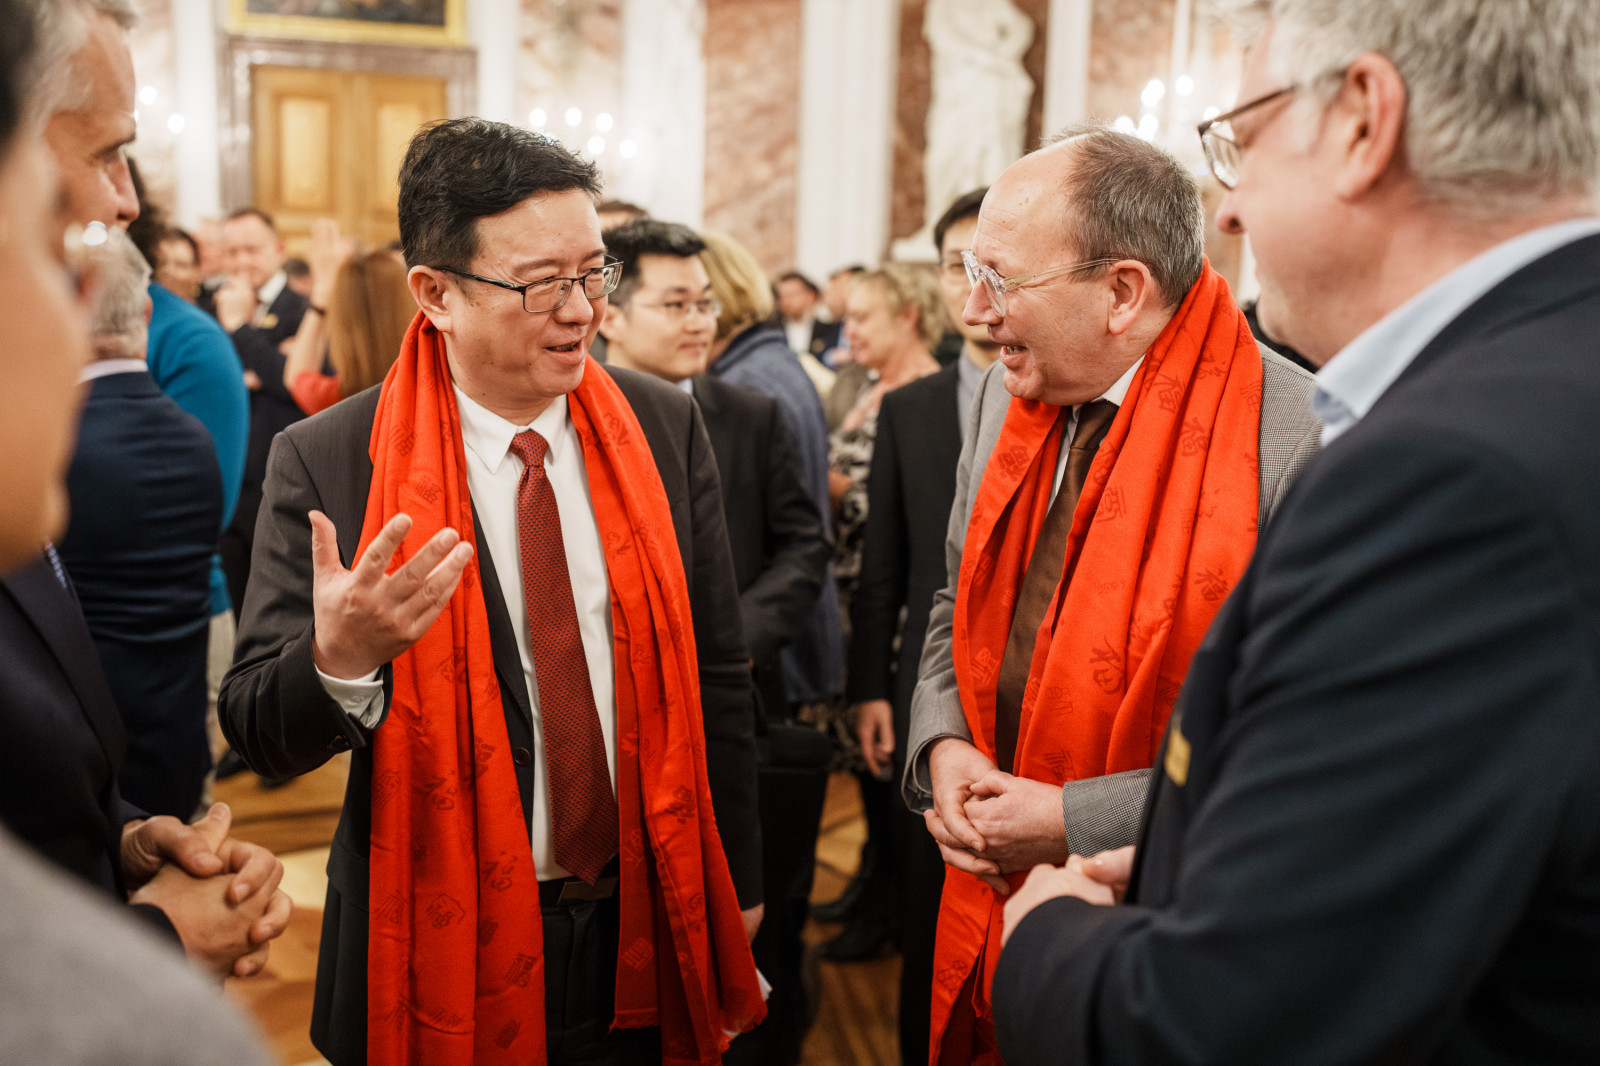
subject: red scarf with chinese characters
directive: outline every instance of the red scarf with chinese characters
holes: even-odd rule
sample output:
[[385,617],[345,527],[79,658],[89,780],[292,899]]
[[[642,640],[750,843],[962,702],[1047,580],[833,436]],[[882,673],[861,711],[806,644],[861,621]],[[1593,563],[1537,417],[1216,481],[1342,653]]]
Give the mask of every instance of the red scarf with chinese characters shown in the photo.
[[[1263,374],[1257,346],[1223,279],[1208,265],[1150,349],[1095,457],[1075,510],[1060,584],[1040,626],[1023,700],[1014,773],[1052,785],[1151,766],[1192,656],[1254,550],[1259,512],[1259,433]],[[1011,625],[1014,601],[1048,510],[1062,437],[1056,406],[1012,398],[999,438],[978,485],[959,573],[952,644],[959,694],[975,745],[994,758],[997,683]],[[988,997],[999,952],[1004,900],[973,875],[947,868],[937,933],[930,1064],[999,1064]],[[1026,875],[1009,876],[1014,888]]]
[[[542,933],[538,887],[495,674],[479,564],[474,556],[446,609],[417,644],[395,660],[388,718],[374,735],[368,963],[368,1057],[378,1063],[450,1066],[545,1063]],[[711,806],[689,596],[665,491],[638,419],[609,375],[591,359],[568,405],[582,448],[611,588],[615,648],[621,917],[614,1025],[661,1028],[664,1064],[716,1064],[732,1033],[750,1029],[766,1012]],[[390,567],[400,566],[446,525],[475,541],[460,421],[441,338],[420,312],[383,387],[369,446],[374,469],[358,558],[390,518],[404,511],[414,524]]]

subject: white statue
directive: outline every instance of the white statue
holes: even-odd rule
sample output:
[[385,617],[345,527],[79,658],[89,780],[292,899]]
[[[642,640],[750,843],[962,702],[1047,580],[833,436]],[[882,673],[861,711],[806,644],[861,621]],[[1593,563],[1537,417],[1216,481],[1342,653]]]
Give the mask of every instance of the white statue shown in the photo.
[[926,123],[926,147],[924,165],[925,227],[921,243],[928,244],[933,224],[954,199],[972,189],[991,183],[1022,154],[1027,116],[1035,86],[1021,62],[1034,37],[1034,23],[1009,0],[927,0],[923,33],[931,49],[931,98]]

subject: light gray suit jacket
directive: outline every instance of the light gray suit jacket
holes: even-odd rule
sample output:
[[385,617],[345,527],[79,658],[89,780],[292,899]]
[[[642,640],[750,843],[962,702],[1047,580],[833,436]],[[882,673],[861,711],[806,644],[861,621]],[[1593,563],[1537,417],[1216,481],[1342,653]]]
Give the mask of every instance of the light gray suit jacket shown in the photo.
[[[949,736],[971,741],[958,695],[952,649],[952,627],[957,578],[976,490],[1000,433],[1011,398],[1002,384],[1003,366],[992,366],[980,383],[957,472],[956,493],[947,534],[947,585],[935,597],[911,708],[906,767],[901,785],[905,801],[916,812],[932,806],[927,760],[928,748],[935,740]],[[1321,427],[1311,411],[1314,376],[1262,346],[1263,378],[1259,455],[1261,528],[1265,527],[1298,472],[1319,448]],[[1150,770],[1146,769],[1068,783],[1063,790],[1063,813],[1069,845],[1075,853],[1087,855],[1135,842]]]

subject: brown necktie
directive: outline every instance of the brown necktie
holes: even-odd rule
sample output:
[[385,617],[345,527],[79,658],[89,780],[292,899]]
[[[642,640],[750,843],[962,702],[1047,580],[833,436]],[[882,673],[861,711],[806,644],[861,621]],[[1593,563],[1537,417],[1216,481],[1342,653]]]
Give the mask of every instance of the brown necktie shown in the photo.
[[510,447],[526,465],[518,488],[518,522],[522,575],[530,641],[534,659],[548,779],[555,859],[558,864],[592,886],[618,848],[618,816],[605,747],[578,623],[556,500],[544,469],[547,441],[532,429],[516,434]]
[[1080,406],[1077,426],[1068,453],[1063,479],[1048,512],[1018,591],[1013,618],[997,683],[995,732],[997,763],[1002,771],[1012,772],[1020,725],[1020,715],[1039,628],[1060,581],[1064,567],[1066,546],[1075,509],[1095,454],[1117,413],[1117,404],[1102,400]]

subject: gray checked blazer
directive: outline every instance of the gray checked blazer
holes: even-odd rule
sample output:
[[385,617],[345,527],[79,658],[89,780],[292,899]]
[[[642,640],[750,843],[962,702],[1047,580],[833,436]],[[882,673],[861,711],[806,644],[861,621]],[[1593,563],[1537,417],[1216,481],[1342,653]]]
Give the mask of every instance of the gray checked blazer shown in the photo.
[[[957,471],[956,493],[947,534],[947,584],[935,597],[911,708],[906,767],[902,782],[903,799],[914,812],[932,807],[927,758],[928,748],[935,740],[949,736],[971,741],[959,699],[952,652],[952,623],[957,580],[975,492],[999,436],[1011,398],[1002,384],[1003,367],[995,363],[981,381]],[[1262,346],[1263,378],[1260,436],[1260,524],[1263,530],[1299,471],[1319,448],[1321,427],[1311,411],[1314,376]],[[1063,812],[1069,845],[1075,853],[1087,855],[1135,842],[1150,770],[1144,769],[1068,783],[1063,790]]]

